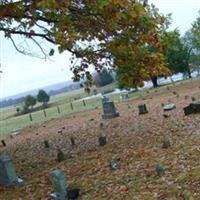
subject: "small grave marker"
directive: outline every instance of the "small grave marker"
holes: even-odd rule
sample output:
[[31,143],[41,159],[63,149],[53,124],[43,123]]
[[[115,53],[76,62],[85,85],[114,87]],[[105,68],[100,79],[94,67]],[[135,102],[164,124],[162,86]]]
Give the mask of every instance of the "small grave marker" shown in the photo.
[[70,139],[72,147],[73,146],[75,145],[75,140],[72,136]]
[[5,140],[1,140],[1,141],[2,144],[5,148],[6,144]]
[[64,161],[65,159],[64,153],[59,149],[57,153],[57,161],[60,162]]
[[61,127],[59,130],[58,128],[58,133],[62,134],[63,133],[63,129]]
[[114,171],[118,169],[118,162],[117,164],[118,161],[119,160],[115,158],[111,160],[110,163],[110,167],[112,171]]
[[107,141],[106,136],[102,136],[100,137],[99,138],[99,145],[102,146],[106,145]]
[[164,167],[162,165],[158,164],[155,166],[155,170],[158,176],[162,175],[164,172]]
[[176,108],[175,104],[171,103],[171,104],[164,105],[163,108],[164,111],[170,111]]
[[171,144],[169,140],[170,139],[164,138],[162,141],[162,148],[166,149],[169,148],[170,148]]
[[13,165],[11,160],[8,156],[4,155],[3,155],[1,156],[0,157],[0,184],[2,184],[6,186],[12,186],[19,185],[23,183],[23,180],[17,177],[14,166]]
[[139,116],[140,114],[144,114],[148,113],[148,111],[146,105],[147,104],[141,104],[138,106],[139,112]]
[[49,143],[46,139],[44,142],[45,148],[49,148]]

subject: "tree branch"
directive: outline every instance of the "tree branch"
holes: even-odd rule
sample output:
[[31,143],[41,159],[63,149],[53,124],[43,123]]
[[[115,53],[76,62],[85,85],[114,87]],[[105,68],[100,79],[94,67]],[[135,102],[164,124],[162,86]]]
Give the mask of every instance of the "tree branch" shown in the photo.
[[0,26],[0,31],[2,31],[9,34],[13,34],[24,35],[30,38],[33,36],[38,37],[39,37],[43,38],[49,42],[54,43],[52,44],[56,44],[54,40],[47,36],[46,34],[36,33],[34,31],[30,31],[28,32],[19,30],[17,31],[13,29],[8,29],[1,27]]

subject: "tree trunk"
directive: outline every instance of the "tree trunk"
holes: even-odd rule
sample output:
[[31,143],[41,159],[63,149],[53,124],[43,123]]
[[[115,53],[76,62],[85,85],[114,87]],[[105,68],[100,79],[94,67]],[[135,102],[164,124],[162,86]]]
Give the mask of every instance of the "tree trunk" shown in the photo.
[[151,77],[151,80],[153,84],[154,89],[155,88],[159,86],[157,81],[157,77]]
[[186,59],[187,62],[186,63],[188,76],[190,80],[192,78],[191,73],[191,71],[189,66],[189,62],[192,50],[192,49],[191,47],[188,51],[187,60]]

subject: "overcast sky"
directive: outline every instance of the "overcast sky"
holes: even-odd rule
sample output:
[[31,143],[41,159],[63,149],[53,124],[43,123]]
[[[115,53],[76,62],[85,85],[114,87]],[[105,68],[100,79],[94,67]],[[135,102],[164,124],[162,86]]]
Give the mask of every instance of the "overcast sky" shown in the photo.
[[[12,45],[11,42],[5,39],[1,33],[0,36],[0,57],[1,69],[4,73],[0,75],[0,98],[20,93],[29,90],[45,86],[56,83],[63,82],[70,79],[72,75],[68,68],[69,64],[69,54],[65,53],[60,55],[57,53],[52,57],[53,61],[45,61],[40,59],[34,58],[28,56],[24,56],[17,52]],[[200,0],[149,0],[150,3],[154,3],[159,9],[163,14],[172,13],[172,17],[173,21],[170,29],[178,28],[183,35],[185,31],[191,28],[191,23],[195,20],[200,9]]]

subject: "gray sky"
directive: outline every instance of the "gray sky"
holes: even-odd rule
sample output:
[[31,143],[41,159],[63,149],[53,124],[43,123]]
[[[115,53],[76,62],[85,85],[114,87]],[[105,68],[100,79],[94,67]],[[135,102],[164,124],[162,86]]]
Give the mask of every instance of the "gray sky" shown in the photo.
[[[29,90],[68,80],[71,78],[72,74],[69,70],[69,55],[67,52],[60,55],[57,53],[52,57],[53,61],[45,61],[40,59],[34,58],[28,56],[24,56],[17,52],[12,45],[11,42],[5,39],[1,33],[0,36],[0,56],[1,70],[3,70],[3,74],[0,75],[0,98],[20,93]],[[191,23],[195,20],[200,9],[200,0],[149,0],[150,3],[154,3],[159,9],[163,14],[172,13],[172,21],[171,29],[178,28],[183,35],[185,31],[191,28]]]

